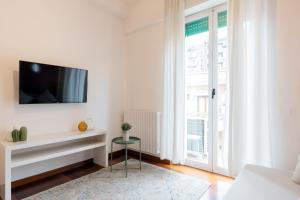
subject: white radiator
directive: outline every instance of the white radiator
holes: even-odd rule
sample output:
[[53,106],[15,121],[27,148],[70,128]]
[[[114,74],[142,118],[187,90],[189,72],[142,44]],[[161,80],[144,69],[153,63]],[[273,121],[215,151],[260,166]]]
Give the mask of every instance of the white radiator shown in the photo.
[[[144,111],[138,111],[134,110],[132,111],[125,111],[124,114],[124,122],[127,122],[133,126],[133,127],[130,131],[130,136],[135,136],[141,138],[142,144],[142,152],[149,154],[155,155],[157,156],[159,151],[160,131],[160,112]],[[135,150],[139,150],[139,146],[137,145],[130,145],[129,149],[130,148]]]

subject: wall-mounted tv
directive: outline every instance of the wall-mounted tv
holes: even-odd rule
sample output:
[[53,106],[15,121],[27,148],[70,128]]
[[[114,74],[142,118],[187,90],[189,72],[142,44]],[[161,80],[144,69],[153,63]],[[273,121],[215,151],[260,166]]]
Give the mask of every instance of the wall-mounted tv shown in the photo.
[[65,67],[51,65],[31,62],[23,61],[19,61],[19,104],[41,104],[64,103],[87,103],[88,70]]

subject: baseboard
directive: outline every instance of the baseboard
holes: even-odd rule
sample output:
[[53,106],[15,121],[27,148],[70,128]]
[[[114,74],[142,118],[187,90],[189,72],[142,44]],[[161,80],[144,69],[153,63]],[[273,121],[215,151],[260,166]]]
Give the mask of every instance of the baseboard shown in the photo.
[[[159,157],[144,153],[142,153],[142,160],[150,162],[152,162],[164,164],[170,165],[172,163],[168,160],[161,160]],[[116,158],[123,157],[125,154],[125,149],[121,149],[123,150],[120,150],[113,152],[113,156],[114,160]],[[128,149],[128,156],[138,159],[140,155],[139,152],[134,150]],[[108,160],[110,160],[110,158],[111,154],[109,152],[108,156]]]
[[[170,165],[172,163],[168,160],[161,160],[159,157],[151,155],[144,153],[142,153],[142,160],[146,160],[145,161],[158,163]],[[140,155],[141,154],[137,151],[129,149],[128,151],[128,155],[130,156],[138,159]]]
[[[117,158],[125,155],[125,149],[123,149],[113,152],[113,158]],[[109,153],[108,155],[108,159],[110,162],[111,157],[111,153]]]
[[63,173],[70,170],[80,167],[94,164],[93,161],[93,159],[89,159],[81,162],[76,163],[56,169],[39,174],[15,181],[12,182],[12,189],[28,184],[39,180],[44,179],[48,177],[54,176],[58,174]]

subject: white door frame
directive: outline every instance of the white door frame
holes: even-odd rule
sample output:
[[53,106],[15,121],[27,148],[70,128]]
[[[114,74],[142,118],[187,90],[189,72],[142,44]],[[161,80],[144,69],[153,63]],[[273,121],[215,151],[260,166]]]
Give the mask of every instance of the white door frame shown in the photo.
[[225,175],[229,175],[228,170],[229,169],[225,169],[218,166],[218,154],[217,156],[218,150],[217,142],[218,138],[218,99],[219,97],[218,86],[218,43],[217,39],[218,37],[218,13],[219,13],[226,10],[227,8],[225,3],[221,5],[213,8],[212,11],[213,19],[217,21],[213,23],[213,27],[214,26],[212,30],[214,39],[213,42],[213,61],[214,65],[213,70],[213,81],[213,88],[215,88],[216,92],[214,99],[212,99],[213,103],[213,144],[212,142],[213,150],[213,165],[212,171],[219,174]]
[[[209,57],[208,74],[209,78],[208,85],[208,93],[210,97],[209,99],[208,136],[208,164],[203,163],[194,161],[190,159],[186,159],[184,164],[192,167],[199,168],[204,170],[221,174],[228,175],[228,170],[221,168],[217,166],[217,133],[218,135],[217,128],[218,117],[217,114],[217,107],[218,91],[213,99],[211,95],[213,88],[217,89],[217,84],[218,84],[217,80],[218,70],[217,65],[218,61],[217,52],[217,45],[218,23],[218,13],[222,11],[226,10],[226,4],[222,4],[213,8],[208,9],[186,17],[186,23],[188,23],[205,17],[209,17]],[[185,134],[187,136],[187,130]],[[187,141],[187,138],[184,139]]]

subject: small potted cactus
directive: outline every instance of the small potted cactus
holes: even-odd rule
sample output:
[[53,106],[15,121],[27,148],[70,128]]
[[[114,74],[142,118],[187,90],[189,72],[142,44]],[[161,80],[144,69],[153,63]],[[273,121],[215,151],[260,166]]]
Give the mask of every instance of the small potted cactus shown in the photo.
[[19,129],[18,129],[14,127],[12,132],[11,133],[11,138],[10,136],[9,141],[17,142],[22,141],[26,141],[27,139],[27,129],[26,127],[22,127]]
[[123,123],[121,127],[121,128],[123,132],[123,140],[125,141],[129,141],[129,131],[132,127],[133,126],[128,123]]

